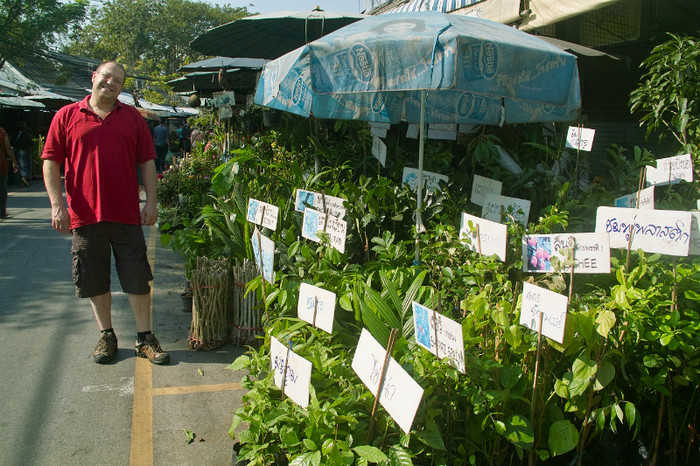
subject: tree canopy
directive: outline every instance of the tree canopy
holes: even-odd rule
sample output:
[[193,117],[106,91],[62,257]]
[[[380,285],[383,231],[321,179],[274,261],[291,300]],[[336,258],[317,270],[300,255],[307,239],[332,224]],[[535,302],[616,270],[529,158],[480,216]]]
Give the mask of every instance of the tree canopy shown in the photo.
[[39,55],[48,50],[57,42],[57,36],[69,33],[74,26],[84,19],[88,8],[88,0],[63,1],[57,0],[0,0],[0,69],[8,58],[16,59],[20,64],[24,57]]
[[108,0],[90,10],[89,19],[86,25],[72,37],[72,41],[65,51],[72,54],[87,56],[101,60],[117,60],[124,64],[132,73],[152,77],[172,75],[179,67],[191,61],[201,58],[199,54],[190,49],[189,44],[195,37],[211,28],[250,14],[246,7],[212,6],[201,2],[186,0]]

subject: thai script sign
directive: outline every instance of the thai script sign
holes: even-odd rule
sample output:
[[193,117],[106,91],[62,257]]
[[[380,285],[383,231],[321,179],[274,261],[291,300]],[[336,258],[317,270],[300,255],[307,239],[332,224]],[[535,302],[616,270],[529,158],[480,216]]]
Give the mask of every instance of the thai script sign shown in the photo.
[[[440,181],[448,182],[450,180],[447,176],[423,170],[423,182],[426,188],[427,192],[433,192],[440,189],[439,185]],[[404,167],[402,179],[402,183],[408,183],[411,189],[417,191],[419,170],[408,167]]]
[[478,175],[474,175],[473,180],[471,194],[471,202],[478,205],[483,206],[488,195],[500,195],[502,188],[502,182]]
[[274,283],[274,267],[273,263],[275,246],[274,241],[261,234],[257,227],[255,227],[251,238],[253,253],[258,270],[266,281],[270,283]]
[[467,245],[471,250],[476,251],[483,255],[496,255],[503,262],[505,262],[506,256],[507,234],[507,226],[502,224],[471,215],[463,212],[461,217],[460,238],[468,238],[470,241]]
[[[571,270],[567,265],[572,257],[575,261],[574,273],[610,273],[610,251],[609,238],[608,234],[592,233],[565,234],[531,235],[524,235],[522,240],[523,262],[523,272],[566,272]],[[556,258],[559,265],[555,266],[552,262],[551,258]]]
[[547,337],[560,343],[563,343],[566,320],[568,301],[568,297],[537,286],[527,282],[523,282],[523,292],[520,319],[520,324]]
[[347,231],[347,222],[339,218],[329,215],[324,214],[314,209],[306,208],[304,211],[302,230],[302,236],[320,244],[321,240],[317,235],[318,231],[326,233],[329,237],[331,246],[341,253],[344,253]]
[[693,182],[693,166],[692,159],[690,153],[657,160],[657,167],[648,166],[646,170],[646,183],[658,186],[678,183],[682,180],[689,182]]
[[299,318],[329,333],[333,331],[334,314],[336,299],[335,293],[312,285],[307,283],[301,283],[299,290],[298,308],[297,309]]
[[[655,209],[655,189],[653,185],[638,192],[617,198],[614,203],[615,207],[633,208],[648,209]],[[637,200],[639,200],[639,204],[637,207]]]
[[274,373],[274,381],[276,386],[284,391],[285,396],[286,395],[304,409],[309,405],[309,387],[311,379],[312,363],[292,351],[272,336],[271,339],[271,369]]
[[566,147],[584,151],[591,151],[592,149],[593,141],[595,133],[594,129],[570,126],[568,130],[565,146]]
[[346,210],[343,205],[344,199],[315,192],[300,189],[296,189],[295,208],[296,212],[304,212],[307,206],[322,212],[330,213],[332,215],[336,217],[344,217],[346,213]]
[[434,355],[439,359],[448,358],[451,364],[461,372],[466,374],[463,334],[461,324],[426,307],[414,301],[412,304],[414,320],[415,336],[416,342]]
[[277,206],[250,198],[248,204],[247,215],[246,219],[248,221],[272,230],[276,230],[279,210]]
[[[381,392],[379,394],[379,402],[387,411],[405,433],[409,432],[423,393],[422,387],[398,364],[394,358],[390,357],[388,361]],[[379,387],[386,351],[367,330],[363,328],[352,363],[352,367],[366,387],[376,396]]]
[[627,248],[632,236],[631,250],[641,249],[647,252],[664,254],[676,256],[687,256],[689,251],[691,228],[691,216],[690,212],[664,210],[632,209],[600,206],[597,210],[596,223],[596,232],[610,234],[610,248]]
[[700,255],[700,212],[690,212],[691,216],[691,235],[690,242],[689,255]]
[[531,202],[527,200],[499,195],[486,195],[482,210],[482,217],[500,223],[502,220],[502,213],[505,217],[506,221],[514,221],[520,223],[525,227],[527,226]]

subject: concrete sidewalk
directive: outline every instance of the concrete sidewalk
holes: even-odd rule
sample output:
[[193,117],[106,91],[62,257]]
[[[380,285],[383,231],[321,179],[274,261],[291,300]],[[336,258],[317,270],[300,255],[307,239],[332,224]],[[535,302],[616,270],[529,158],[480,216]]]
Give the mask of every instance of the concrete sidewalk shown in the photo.
[[[187,343],[191,315],[182,311],[180,294],[184,287],[183,259],[160,244],[158,231],[153,227],[144,227],[155,278],[153,284],[153,330],[171,356],[170,366],[152,366],[146,360],[134,358],[135,327],[126,296],[122,293],[114,270],[112,276],[114,328],[119,339],[119,353],[112,364],[96,365],[91,357],[99,332],[88,301],[75,297],[71,276],[70,237],[61,235],[51,228],[49,202],[41,181],[31,181],[30,187],[9,186],[8,219],[0,222],[0,400],[0,465],[57,465],[80,464],[109,465],[230,465],[233,442],[228,436],[233,411],[239,406],[243,392],[239,383],[243,374],[225,369],[244,349],[228,345],[211,353],[189,350]],[[188,445],[183,429],[195,432],[196,440]]]

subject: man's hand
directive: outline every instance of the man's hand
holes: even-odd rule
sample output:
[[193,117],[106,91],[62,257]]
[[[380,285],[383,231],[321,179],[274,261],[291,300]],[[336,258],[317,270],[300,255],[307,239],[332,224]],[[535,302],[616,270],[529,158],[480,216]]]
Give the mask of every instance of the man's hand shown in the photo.
[[56,207],[52,207],[52,227],[59,232],[63,234],[68,234],[70,231],[71,223],[71,219],[67,209],[64,205],[61,205]]
[[141,219],[142,225],[150,226],[155,224],[158,218],[158,213],[157,204],[154,202],[149,202],[147,201],[143,208],[141,212]]

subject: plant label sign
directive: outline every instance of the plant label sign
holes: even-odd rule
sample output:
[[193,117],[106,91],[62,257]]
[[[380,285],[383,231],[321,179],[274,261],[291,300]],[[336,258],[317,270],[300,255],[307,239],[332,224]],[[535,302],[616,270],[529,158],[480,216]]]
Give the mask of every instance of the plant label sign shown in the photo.
[[488,195],[500,195],[502,188],[502,182],[478,175],[474,175],[473,180],[471,194],[471,202],[477,205],[483,206]]
[[347,231],[347,222],[339,218],[329,215],[324,214],[314,209],[308,208],[304,211],[302,230],[302,236],[315,242],[320,243],[320,239],[316,233],[320,231],[328,234],[331,246],[341,253],[344,253]]
[[385,143],[377,136],[374,136],[373,139],[372,151],[372,155],[379,161],[382,167],[385,167],[386,163],[387,147]]
[[502,219],[502,211],[507,220],[514,221],[520,223],[525,227],[527,227],[531,202],[527,200],[499,195],[486,195],[484,203],[482,207],[482,217],[500,223]]
[[[381,392],[379,394],[379,402],[387,411],[405,433],[409,432],[423,394],[423,388],[391,357],[388,362]],[[352,363],[352,367],[366,387],[376,396],[379,387],[386,351],[384,347],[371,335],[369,331],[363,328]]]
[[[568,302],[568,297],[540,287],[527,282],[523,282],[522,304],[520,318],[520,324],[524,326],[549,338],[563,344]],[[542,315],[542,325],[540,330],[540,312]]]
[[335,293],[329,291],[312,285],[307,283],[301,283],[299,291],[298,309],[298,317],[303,320],[329,333],[333,331],[334,314],[336,299]]
[[[523,262],[523,272],[565,272],[571,270],[566,265],[574,247],[574,273],[587,273],[591,274],[604,273],[610,273],[610,252],[609,235],[598,233],[577,233],[569,234],[524,235],[522,240]],[[551,263],[551,258],[556,258],[560,264],[558,268]]]
[[[485,256],[496,255],[500,261],[505,262],[506,257],[507,235],[507,226],[496,222],[471,215],[463,212],[461,217],[460,238],[465,238],[469,239],[468,248]],[[478,225],[479,238],[477,238],[477,227]]]
[[390,123],[376,122],[369,122],[370,131],[372,135],[377,137],[386,138],[388,130],[390,129]]
[[427,136],[428,139],[445,140],[457,140],[458,124],[442,123],[434,123],[428,125]]
[[693,164],[691,154],[684,154],[676,156],[661,159],[657,159],[657,167],[648,166],[646,170],[646,183],[658,186],[678,183],[682,180],[689,182],[693,182]]
[[655,190],[654,186],[642,190],[641,191],[617,198],[614,203],[614,207],[633,208],[637,208],[637,200],[639,199],[639,209],[655,209]]
[[274,256],[275,246],[274,241],[261,234],[257,227],[255,227],[251,239],[253,253],[258,270],[266,281],[270,283],[274,283]]
[[[448,182],[450,177],[436,173],[423,170],[423,182],[428,192],[433,192],[440,189],[439,185],[440,181]],[[402,184],[407,182],[413,191],[417,191],[419,170],[404,166],[402,180]]]
[[415,336],[417,343],[440,359],[447,357],[451,364],[461,372],[466,374],[463,334],[461,324],[426,307],[414,301],[412,303],[414,322]]
[[281,389],[283,388],[284,393],[297,404],[303,408],[307,408],[309,401],[309,386],[311,381],[312,363],[290,350],[273,336],[271,338],[271,369],[274,373],[274,381],[276,386]]
[[691,212],[665,210],[631,209],[601,206],[597,208],[596,225],[596,232],[610,234],[610,248],[627,248],[632,234],[631,250],[641,249],[650,253],[658,253],[676,256],[687,256],[689,252],[691,229]]
[[311,191],[296,189],[295,208],[296,212],[304,212],[307,206],[322,212],[330,213],[332,215],[336,217],[344,217],[346,213],[346,210],[343,205],[344,199]]
[[565,147],[585,151],[591,151],[595,133],[594,129],[570,126],[567,133]]
[[254,224],[262,226],[271,230],[276,230],[279,210],[277,206],[250,198],[249,200],[247,214],[247,221],[254,223]]
[[691,216],[691,235],[690,242],[689,255],[700,255],[700,212],[690,212]]

